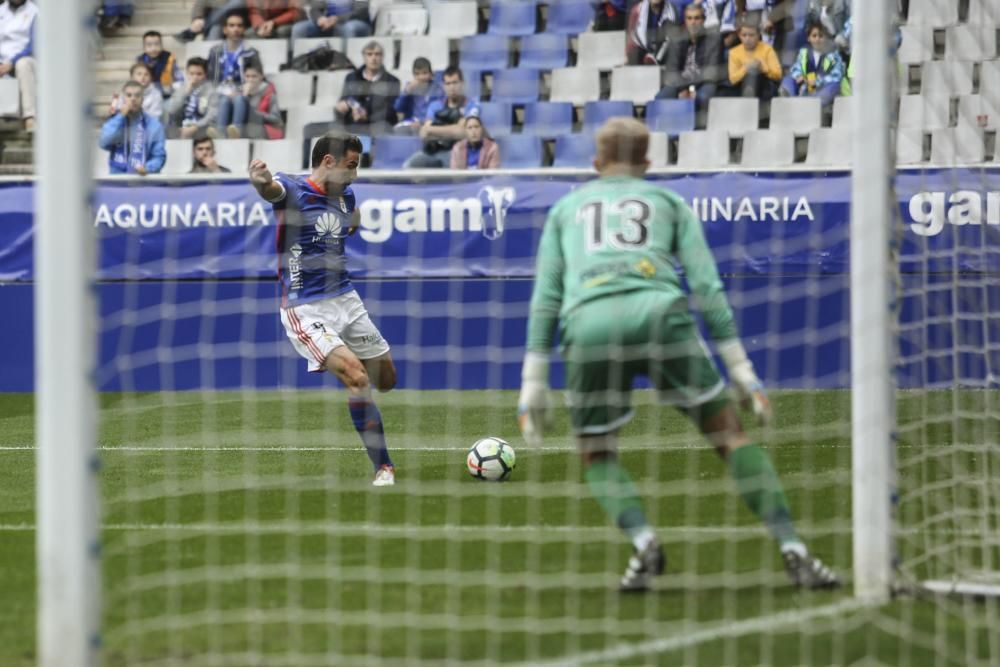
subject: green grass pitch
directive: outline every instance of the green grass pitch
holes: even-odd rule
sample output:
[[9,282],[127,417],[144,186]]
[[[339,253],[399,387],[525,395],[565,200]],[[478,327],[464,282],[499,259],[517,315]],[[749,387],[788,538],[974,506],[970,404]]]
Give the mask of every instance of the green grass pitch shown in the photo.
[[[624,597],[613,589],[630,551],[588,495],[562,420],[543,450],[530,450],[515,433],[513,392],[396,392],[378,397],[399,476],[395,488],[372,489],[370,467],[350,424],[342,391],[109,395],[100,397],[105,665],[260,665],[551,664],[644,665],[997,664],[997,603],[907,595],[879,607],[858,607],[849,592],[800,593],[787,586],[774,545],[733,493],[723,464],[680,417],[637,392],[637,416],[623,431],[622,458],[637,480],[670,559],[657,591]],[[784,480],[802,532],[812,548],[849,579],[851,561],[849,399],[847,392],[787,392],[774,395],[777,423],[753,435],[766,443]],[[35,664],[34,432],[32,396],[0,394],[0,665],[17,667]],[[903,396],[900,403],[901,457],[920,463],[900,466],[903,498],[922,485],[962,470],[1000,475],[996,453],[984,463],[982,452],[944,453],[953,442],[997,442],[997,421],[982,418],[997,403],[995,394],[948,392]],[[508,438],[517,450],[517,469],[506,484],[477,483],[464,470],[464,449],[484,434]],[[908,525],[918,525],[935,492],[934,486],[901,510]],[[934,566],[912,551],[929,542],[909,536],[900,545],[919,569]]]

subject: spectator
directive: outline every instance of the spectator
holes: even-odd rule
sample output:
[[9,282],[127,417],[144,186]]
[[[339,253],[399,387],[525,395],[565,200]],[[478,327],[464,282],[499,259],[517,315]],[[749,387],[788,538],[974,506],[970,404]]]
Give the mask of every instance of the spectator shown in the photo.
[[738,32],[741,44],[730,50],[728,64],[729,80],[742,97],[756,97],[762,100],[769,100],[775,95],[782,78],[782,68],[774,48],[762,41],[760,29],[756,23],[751,20],[744,20],[740,25]]
[[226,41],[211,47],[207,59],[207,78],[214,86],[235,91],[242,83],[242,73],[247,64],[261,68],[261,62],[258,50],[244,44],[245,22],[243,16],[238,12],[231,12],[226,18],[223,29]]
[[465,126],[467,118],[480,115],[477,101],[469,99],[465,96],[463,74],[457,66],[451,66],[444,71],[443,78],[445,98],[433,101],[428,107],[423,126],[420,130],[420,136],[424,141],[423,149],[407,159],[403,166],[407,168],[440,168],[450,161],[450,151],[454,144],[466,137]]
[[129,81],[122,88],[122,109],[104,122],[100,133],[99,144],[101,148],[110,151],[109,164],[111,174],[132,173],[142,175],[159,172],[163,167],[166,157],[164,130],[159,120],[142,111],[143,95],[142,85],[134,81]]
[[114,34],[118,29],[130,25],[132,16],[134,12],[134,3],[130,0],[102,0],[99,11],[100,17],[98,27],[102,34],[107,35]]
[[206,77],[207,61],[197,56],[188,60],[185,73],[185,81],[183,89],[169,99],[167,107],[167,116],[171,134],[184,138],[199,138],[207,136],[208,130],[214,127],[218,114],[219,97]]
[[500,155],[498,145],[490,137],[479,116],[472,116],[466,119],[465,128],[465,138],[454,145],[451,150],[450,159],[450,169],[495,169],[500,167]]
[[298,6],[299,0],[246,0],[252,35],[261,38],[286,38],[290,36],[293,24],[302,16]]
[[182,84],[183,78],[180,66],[171,52],[163,50],[162,43],[162,35],[158,31],[150,30],[143,35],[143,54],[137,57],[137,61],[146,65],[150,68],[154,85],[158,88],[164,98],[168,97]]
[[427,108],[432,101],[445,98],[444,91],[440,84],[433,80],[433,74],[430,62],[427,58],[417,57],[414,61],[412,67],[412,80],[407,83],[402,93],[396,100],[394,104],[394,109],[397,113],[402,115],[402,120],[396,125],[396,129],[417,132],[426,116]]
[[665,59],[672,29],[678,24],[678,12],[675,6],[667,0],[643,0],[633,6],[628,15],[628,29],[626,35],[626,56],[629,65],[648,64],[662,64]]
[[192,169],[188,172],[192,174],[215,173],[231,173],[230,169],[218,163],[215,154],[215,147],[213,139],[209,137],[204,137],[194,140],[193,149],[193,162]]
[[396,122],[396,113],[393,105],[399,94],[400,84],[398,79],[387,72],[383,66],[384,51],[381,45],[374,40],[367,43],[362,50],[364,65],[356,70],[348,74],[344,84],[343,95],[335,107],[338,121],[349,127],[352,133],[368,133],[389,131]]
[[725,49],[731,48],[740,43],[737,28],[738,19],[746,15],[745,4],[742,0],[695,0],[694,4],[700,4],[705,11],[706,15],[705,29],[710,30],[716,30],[720,35]]
[[684,34],[671,42],[665,66],[665,85],[656,98],[663,99],[695,99],[699,110],[704,111],[707,107],[708,102],[716,93],[718,84],[724,77],[721,36],[715,31],[706,31],[704,27],[705,15],[703,6],[692,4],[685,8],[684,17],[686,30]]
[[229,138],[247,137],[257,139],[280,139],[284,137],[283,122],[274,84],[266,80],[258,67],[247,66],[244,71],[244,80],[241,96],[233,98],[232,116],[226,119],[220,114],[217,125],[224,129]]
[[0,77],[13,76],[17,79],[20,97],[21,115],[26,131],[33,132],[35,128],[36,102],[36,84],[35,61],[33,54],[33,41],[35,21],[38,14],[38,8],[32,0],[9,0],[6,4],[0,6]]
[[187,43],[194,40],[200,33],[205,39],[218,40],[223,38],[223,27],[225,20],[230,13],[245,10],[246,0],[195,0],[192,9],[190,26],[174,36],[178,41]]
[[807,30],[809,45],[801,49],[789,73],[782,82],[780,93],[784,96],[819,96],[824,108],[830,106],[839,92],[845,69],[842,58],[834,46],[827,30],[823,24],[818,22],[810,25]]
[[598,3],[593,26],[593,31],[620,31],[625,29],[629,12],[629,0],[606,0]]
[[[164,99],[158,88],[152,81],[152,71],[147,65],[141,62],[135,62],[130,69],[130,80],[139,83],[143,88],[142,110],[147,114],[159,120],[163,117],[164,107]],[[115,115],[122,107],[122,97],[115,93],[110,104],[109,115]]]
[[372,27],[368,21],[369,9],[367,1],[349,0],[311,0],[307,11],[308,15],[306,19],[295,23],[292,29],[292,38],[340,37],[366,37],[372,34]]
[[806,9],[806,26],[820,22],[831,36],[832,35],[837,46],[843,52],[849,51],[849,36],[845,30],[847,23],[850,18],[850,2],[846,0],[810,0]]

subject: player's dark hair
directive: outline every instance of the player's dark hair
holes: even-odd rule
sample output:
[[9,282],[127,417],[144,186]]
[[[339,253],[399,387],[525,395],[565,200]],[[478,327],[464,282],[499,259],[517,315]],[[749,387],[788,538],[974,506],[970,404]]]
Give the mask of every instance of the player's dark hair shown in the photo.
[[461,70],[458,66],[452,65],[445,69],[443,73],[443,77],[452,76],[457,75],[460,81],[464,81],[464,77]]
[[154,37],[158,38],[162,41],[162,35],[159,31],[153,30],[149,30],[142,35],[143,43],[147,37]]
[[425,57],[417,57],[413,62],[411,72],[423,71],[432,71],[432,67],[430,61]]
[[195,57],[189,58],[186,63],[186,68],[193,66],[200,67],[207,72],[208,63],[206,59],[201,57]]
[[339,160],[345,156],[348,151],[354,151],[360,154],[364,151],[360,138],[355,135],[339,131],[331,131],[320,137],[312,149],[311,164],[313,168],[320,166],[325,156],[330,155]]

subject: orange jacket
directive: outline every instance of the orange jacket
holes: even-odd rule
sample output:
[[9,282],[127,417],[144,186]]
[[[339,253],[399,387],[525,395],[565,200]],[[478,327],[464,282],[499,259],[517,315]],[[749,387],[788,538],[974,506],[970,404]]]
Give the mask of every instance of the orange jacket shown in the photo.
[[761,41],[752,52],[748,53],[742,43],[730,49],[728,64],[729,81],[735,84],[743,80],[747,72],[747,64],[750,60],[755,59],[761,62],[761,71],[768,78],[778,82],[782,77],[782,67],[773,47]]
[[246,0],[251,28],[256,28],[266,21],[273,21],[277,26],[293,23],[301,17],[301,12],[298,0]]

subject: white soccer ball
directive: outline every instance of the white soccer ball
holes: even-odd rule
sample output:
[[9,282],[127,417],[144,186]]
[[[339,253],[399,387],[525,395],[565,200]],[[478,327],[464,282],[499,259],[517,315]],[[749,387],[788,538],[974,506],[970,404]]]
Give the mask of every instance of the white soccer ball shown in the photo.
[[509,477],[515,466],[516,458],[514,449],[509,443],[500,438],[491,436],[478,440],[469,451],[466,459],[467,469],[472,476],[482,481],[504,481]]

